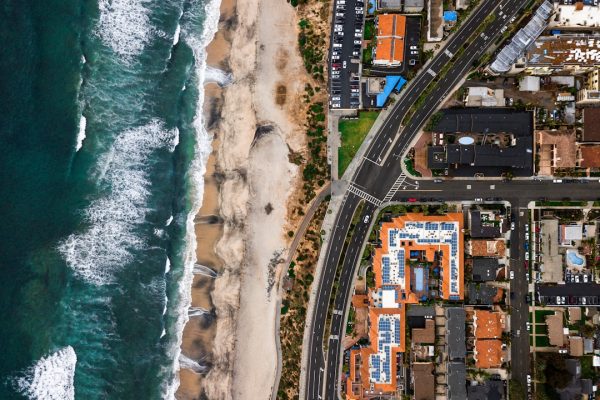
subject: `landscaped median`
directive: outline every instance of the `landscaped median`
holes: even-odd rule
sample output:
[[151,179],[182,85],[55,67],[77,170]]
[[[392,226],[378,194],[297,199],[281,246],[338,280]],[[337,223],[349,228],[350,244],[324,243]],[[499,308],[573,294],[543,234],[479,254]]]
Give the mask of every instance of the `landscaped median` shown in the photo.
[[370,130],[376,119],[379,113],[378,111],[364,111],[358,113],[358,118],[350,119],[340,119],[338,126],[341,137],[341,145],[338,151],[338,176],[341,177],[359,149],[364,139]]

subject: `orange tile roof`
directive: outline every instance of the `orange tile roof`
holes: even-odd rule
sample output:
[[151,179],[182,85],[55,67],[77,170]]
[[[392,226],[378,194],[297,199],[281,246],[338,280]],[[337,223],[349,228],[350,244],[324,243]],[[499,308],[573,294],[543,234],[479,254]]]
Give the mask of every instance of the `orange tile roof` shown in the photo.
[[476,326],[475,333],[475,337],[478,339],[487,339],[500,338],[502,335],[502,315],[498,312],[492,312],[484,310],[475,310],[475,322]]
[[485,369],[488,368],[497,368],[501,366],[502,362],[502,344],[501,340],[494,339],[492,340],[476,340],[475,344],[476,360],[476,367]]
[[404,40],[406,32],[406,17],[402,15],[392,14],[383,14],[378,17],[377,44],[374,61],[381,64],[402,64],[404,57]]
[[[406,222],[457,222],[459,237],[458,242],[459,285],[459,298],[464,300],[464,259],[463,255],[464,251],[464,243],[462,230],[463,226],[463,213],[449,213],[443,216],[431,215],[425,215],[421,213],[410,213],[395,218],[390,222],[383,222],[380,234],[380,239],[382,243],[382,247],[376,249],[373,264],[373,270],[375,274],[375,284],[378,289],[383,285],[382,280],[382,273],[381,260],[383,255],[388,253],[389,235],[389,230],[397,228],[400,229],[404,227]],[[444,251],[441,259],[442,275],[442,290],[441,297],[445,299],[449,299],[450,255],[450,251]],[[442,247],[450,247],[446,244],[419,244],[410,240],[405,240],[405,242],[411,242],[410,250],[416,250],[423,251],[427,260],[433,261],[435,253]],[[405,282],[399,296],[401,302],[404,297],[406,303],[418,303],[415,293],[410,292],[410,273],[405,273]],[[410,251],[405,251],[406,266],[410,257]]]
[[501,257],[505,255],[506,247],[504,241],[500,240],[487,240],[473,239],[470,241],[471,249],[471,255],[475,257],[484,256],[497,256]]

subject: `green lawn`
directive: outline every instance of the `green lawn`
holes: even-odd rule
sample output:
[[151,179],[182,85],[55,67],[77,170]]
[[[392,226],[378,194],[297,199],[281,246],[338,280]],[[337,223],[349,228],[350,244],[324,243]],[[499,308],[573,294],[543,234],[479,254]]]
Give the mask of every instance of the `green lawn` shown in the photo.
[[[536,324],[535,329],[536,335],[541,334],[546,334],[548,333],[548,329],[546,324]],[[532,326],[532,330],[533,332],[533,328]]]
[[361,113],[360,111],[358,119],[340,119],[338,127],[341,135],[341,146],[338,152],[338,171],[339,177],[341,177],[355,155],[378,115],[378,111],[366,111]]
[[545,316],[554,314],[554,311],[548,310],[536,310],[535,313],[535,322],[538,323],[545,323]]
[[375,25],[374,20],[368,20],[365,22],[364,33],[364,39],[367,40],[371,40],[374,38],[375,32]]
[[535,337],[536,346],[539,347],[546,347],[550,346],[549,340],[547,336],[543,336],[537,335]]
[[595,371],[595,369],[592,364],[592,356],[584,356],[579,358],[581,365],[581,372],[582,378],[589,379],[596,379],[597,375]]

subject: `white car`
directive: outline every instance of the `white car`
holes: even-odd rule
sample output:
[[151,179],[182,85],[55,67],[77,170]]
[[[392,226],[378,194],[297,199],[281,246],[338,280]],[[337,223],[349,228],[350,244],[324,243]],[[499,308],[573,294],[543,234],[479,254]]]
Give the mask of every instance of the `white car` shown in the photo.
[[355,33],[354,36],[356,38],[360,38],[362,37],[362,33]]
[[337,102],[341,101],[341,97],[339,96],[334,96],[331,98],[332,102]]
[[340,43],[334,43],[333,46],[333,48],[341,48],[342,46],[342,44]]
[[356,7],[355,10],[357,13],[361,13],[365,10],[361,7]]
[[354,40],[354,44],[357,45],[362,45],[362,40]]
[[343,68],[346,68],[347,66],[347,61],[343,61]]
[[531,375],[528,374],[527,377],[527,384],[530,385],[531,383]]
[[477,202],[481,202],[484,200],[481,198],[475,198],[474,201]]
[[583,282],[586,283],[588,282],[588,275],[583,275]]
[[574,281],[577,283],[579,283],[579,275],[575,275],[574,277]]
[[332,108],[340,108],[341,104],[340,106],[340,103],[333,103],[332,106]]
[[510,272],[510,278],[511,280],[514,279],[514,272],[512,269]]
[[370,216],[368,215],[366,215],[363,221],[365,224],[369,222]]
[[511,222],[511,230],[514,231],[515,229],[515,223],[513,222]]
[[581,299],[581,303],[582,305],[586,305],[586,301],[587,302],[585,297],[582,297]]

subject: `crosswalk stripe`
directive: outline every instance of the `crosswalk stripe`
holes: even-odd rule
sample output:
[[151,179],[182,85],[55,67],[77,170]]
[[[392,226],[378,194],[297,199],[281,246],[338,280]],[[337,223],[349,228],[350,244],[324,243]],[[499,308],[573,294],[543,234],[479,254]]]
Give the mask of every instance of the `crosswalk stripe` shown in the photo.
[[371,195],[365,192],[351,184],[350,186],[349,184],[349,191],[362,198],[379,207],[382,203],[382,201]]

